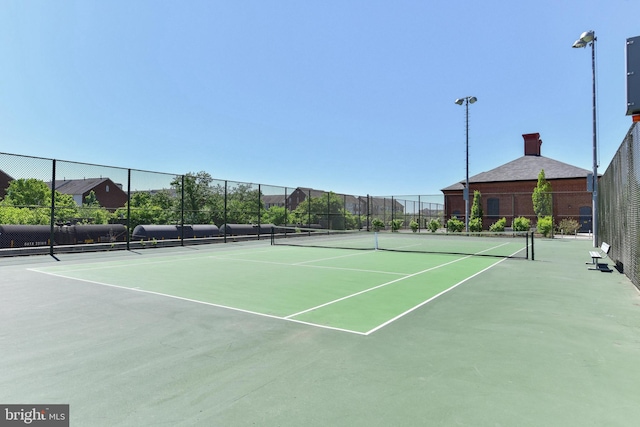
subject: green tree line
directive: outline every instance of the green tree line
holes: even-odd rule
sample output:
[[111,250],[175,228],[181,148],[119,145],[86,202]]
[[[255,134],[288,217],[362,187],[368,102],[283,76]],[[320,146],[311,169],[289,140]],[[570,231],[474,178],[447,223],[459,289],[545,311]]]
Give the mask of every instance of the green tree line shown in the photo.
[[[101,206],[93,191],[86,197],[81,206],[77,205],[72,196],[55,191],[54,196],[55,204],[54,219],[57,224],[67,223],[104,224],[117,222],[125,223],[128,217],[131,229],[140,224],[195,224],[257,223],[281,225],[290,224],[318,224],[335,229],[349,229],[357,227],[357,218],[345,209],[342,199],[335,193],[328,193],[321,197],[308,198],[292,211],[280,206],[273,206],[266,210],[259,190],[245,183],[228,188],[220,184],[214,185],[212,177],[205,171],[176,177],[171,183],[171,188],[152,192],[133,192],[127,205],[112,212]],[[4,198],[0,202],[0,224],[49,224],[51,219],[51,190],[45,182],[35,179],[18,179],[11,182]]]

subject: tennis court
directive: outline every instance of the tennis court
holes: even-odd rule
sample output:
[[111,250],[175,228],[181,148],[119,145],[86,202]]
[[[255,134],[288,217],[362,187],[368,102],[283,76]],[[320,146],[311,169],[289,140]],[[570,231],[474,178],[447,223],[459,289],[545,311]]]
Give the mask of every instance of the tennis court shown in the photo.
[[[375,244],[372,233],[352,233],[319,238],[296,237],[285,239],[295,246],[275,246],[253,245],[231,250],[226,247],[187,256],[164,256],[151,259],[123,260],[77,265],[63,265],[34,269],[38,272],[100,285],[123,287],[135,291],[160,295],[316,326],[367,335],[412,311],[499,262],[496,258],[457,254],[392,253],[383,251],[342,250],[334,248],[357,246],[361,249]],[[476,238],[471,249],[479,255],[496,254],[499,248],[507,257],[513,249],[514,239],[496,242],[486,238]],[[404,251],[414,248],[430,238],[408,235],[394,248]],[[300,251],[300,244],[314,245]],[[453,247],[449,241],[448,252]]]
[[[443,253],[415,252],[413,235],[392,250],[339,249],[320,246],[317,236],[310,247],[299,247],[304,237],[298,236],[294,245],[273,245],[267,240],[221,245],[146,249],[136,251],[1,259],[2,321],[0,387],[1,401],[70,404],[71,425],[111,426],[148,425],[454,425],[495,426],[633,425],[640,415],[636,398],[640,376],[635,366],[640,355],[640,295],[624,274],[588,271],[589,240],[552,239],[536,240],[536,261],[518,258],[523,243],[496,242],[514,247],[497,250],[493,242],[479,248],[467,243],[469,255],[437,243]],[[390,246],[380,238],[379,246]]]

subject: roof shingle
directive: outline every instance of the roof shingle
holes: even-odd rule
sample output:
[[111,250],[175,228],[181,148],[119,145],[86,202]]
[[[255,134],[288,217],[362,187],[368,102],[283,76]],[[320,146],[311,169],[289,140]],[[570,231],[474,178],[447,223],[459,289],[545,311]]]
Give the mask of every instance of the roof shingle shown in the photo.
[[[544,169],[546,179],[585,178],[591,171],[564,163],[553,159],[542,156],[530,156],[526,155],[503,165],[485,172],[480,173],[469,178],[470,183],[504,182],[537,180],[541,170]],[[464,187],[462,181],[451,185],[441,190],[462,190]]]

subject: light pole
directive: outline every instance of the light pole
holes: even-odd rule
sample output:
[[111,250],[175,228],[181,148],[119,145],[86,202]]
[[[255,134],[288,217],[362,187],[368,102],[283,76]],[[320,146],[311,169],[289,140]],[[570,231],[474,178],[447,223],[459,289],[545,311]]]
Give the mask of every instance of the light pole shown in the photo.
[[455,102],[458,105],[462,105],[464,102],[466,109],[466,172],[465,187],[463,191],[463,195],[465,203],[465,230],[468,234],[469,230],[469,218],[470,214],[469,209],[469,104],[473,104],[477,101],[477,97],[472,96],[456,99]]
[[595,60],[595,43],[597,39],[593,30],[581,33],[579,40],[574,41],[573,48],[583,48],[590,44],[592,48],[592,89],[593,95],[592,100],[593,108],[593,165],[592,188],[592,218],[593,240],[593,246],[598,247],[598,174],[597,170],[598,166],[597,157],[597,144],[596,121],[596,83]]

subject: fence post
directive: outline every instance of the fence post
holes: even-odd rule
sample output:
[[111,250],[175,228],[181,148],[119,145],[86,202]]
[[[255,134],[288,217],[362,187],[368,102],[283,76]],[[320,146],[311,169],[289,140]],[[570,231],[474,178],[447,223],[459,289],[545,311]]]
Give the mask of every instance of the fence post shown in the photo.
[[422,227],[422,221],[421,212],[422,210],[421,197],[422,196],[418,195],[418,232],[420,232]]
[[131,169],[128,169],[127,186],[127,210],[126,229],[127,231],[126,236],[126,250],[129,251],[130,249],[130,240],[132,232],[131,227]]
[[55,236],[54,232],[55,222],[55,199],[56,183],[55,185],[56,177],[56,161],[54,158],[52,161],[52,169],[51,192],[50,219],[50,237],[49,252],[50,256],[54,256],[54,242]]
[[370,196],[371,195],[367,194],[367,203],[366,210],[367,208],[366,219],[366,227],[367,231],[370,231],[370,219],[371,203]]
[[308,227],[311,227],[311,191],[309,188],[307,200],[308,206]]
[[257,220],[258,226],[258,240],[260,240],[261,230],[261,184],[258,184],[258,200],[257,198],[258,207],[257,212],[258,210],[258,216]]
[[227,192],[228,182],[229,181],[225,180],[224,193],[224,212],[223,216],[224,218],[224,224],[225,228],[224,235],[223,239],[226,244],[227,240]]
[[185,208],[184,210],[185,204],[184,199],[185,191],[185,174],[181,175],[181,218],[180,222],[181,226],[181,246],[184,246],[184,214]]

